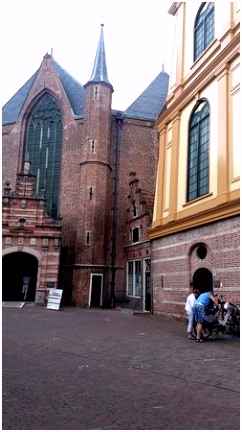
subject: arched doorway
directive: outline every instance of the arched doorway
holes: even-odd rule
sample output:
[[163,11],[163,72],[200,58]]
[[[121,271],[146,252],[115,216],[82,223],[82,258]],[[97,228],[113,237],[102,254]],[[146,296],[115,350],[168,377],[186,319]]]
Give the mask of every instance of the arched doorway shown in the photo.
[[[2,265],[2,301],[35,301],[35,295],[37,278],[38,266],[38,262],[37,258],[30,254],[22,252],[15,252],[3,256]],[[28,286],[26,291],[23,293],[23,286],[24,282]]]
[[213,277],[211,272],[206,268],[198,268],[200,269],[196,270],[193,276],[193,287],[194,289],[198,289],[200,292],[201,293],[211,291],[213,291]]

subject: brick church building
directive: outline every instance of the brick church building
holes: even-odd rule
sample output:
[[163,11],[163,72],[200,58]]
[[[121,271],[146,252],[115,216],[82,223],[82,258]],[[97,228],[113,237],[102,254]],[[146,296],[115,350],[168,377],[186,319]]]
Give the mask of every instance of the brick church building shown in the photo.
[[[97,307],[114,304],[118,300],[140,301],[139,308],[146,310],[151,310],[150,263],[150,248],[146,230],[151,224],[158,158],[158,132],[155,122],[164,107],[168,91],[169,75],[163,70],[135,101],[124,112],[112,109],[113,84],[108,80],[104,40],[104,29],[101,25],[95,60],[89,81],[84,86],[74,79],[48,52],[44,57],[38,70],[4,106],[2,112],[3,233],[3,301],[24,300],[42,304],[47,290],[52,287],[63,289],[63,303],[82,307],[91,306]],[[29,282],[27,297],[22,287],[26,276]]]

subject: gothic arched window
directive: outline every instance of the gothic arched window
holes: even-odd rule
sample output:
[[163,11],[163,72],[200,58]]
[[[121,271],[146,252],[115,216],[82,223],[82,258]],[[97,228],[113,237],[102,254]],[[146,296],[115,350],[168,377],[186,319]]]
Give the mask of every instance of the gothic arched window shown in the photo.
[[194,61],[203,53],[208,46],[214,39],[214,3],[202,3],[200,8],[196,17],[194,29]]
[[50,216],[55,217],[58,215],[58,206],[59,188],[61,164],[62,138],[62,120],[61,109],[53,98],[47,94],[38,104],[32,113],[29,121],[26,145],[26,155],[31,164],[31,172],[36,175],[36,193],[38,194],[41,189],[44,189],[46,193],[46,210]]
[[196,106],[191,116],[189,124],[188,160],[188,170],[187,193],[187,201],[190,201],[199,197],[209,192],[209,146],[210,124],[210,112],[209,103],[203,98]]

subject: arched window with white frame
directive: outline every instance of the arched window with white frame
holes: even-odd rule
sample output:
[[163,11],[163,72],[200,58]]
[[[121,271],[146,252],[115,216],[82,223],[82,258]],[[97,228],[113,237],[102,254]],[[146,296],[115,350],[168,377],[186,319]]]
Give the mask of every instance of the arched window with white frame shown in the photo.
[[188,161],[187,200],[188,202],[209,193],[209,151],[210,129],[210,107],[208,101],[205,99],[201,99],[196,105],[190,118],[189,125],[188,150]]

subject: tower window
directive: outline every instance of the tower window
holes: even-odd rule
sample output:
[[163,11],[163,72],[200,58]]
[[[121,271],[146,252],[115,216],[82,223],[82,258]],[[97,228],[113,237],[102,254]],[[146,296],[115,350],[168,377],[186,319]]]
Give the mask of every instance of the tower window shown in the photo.
[[95,153],[95,141],[94,140],[90,140],[90,147],[91,153]]
[[95,86],[94,91],[94,98],[97,99],[98,97],[98,86]]
[[89,187],[89,199],[92,200],[92,193],[93,195],[92,187]]
[[90,238],[91,234],[90,231],[86,231],[86,245],[89,245],[90,243]]

